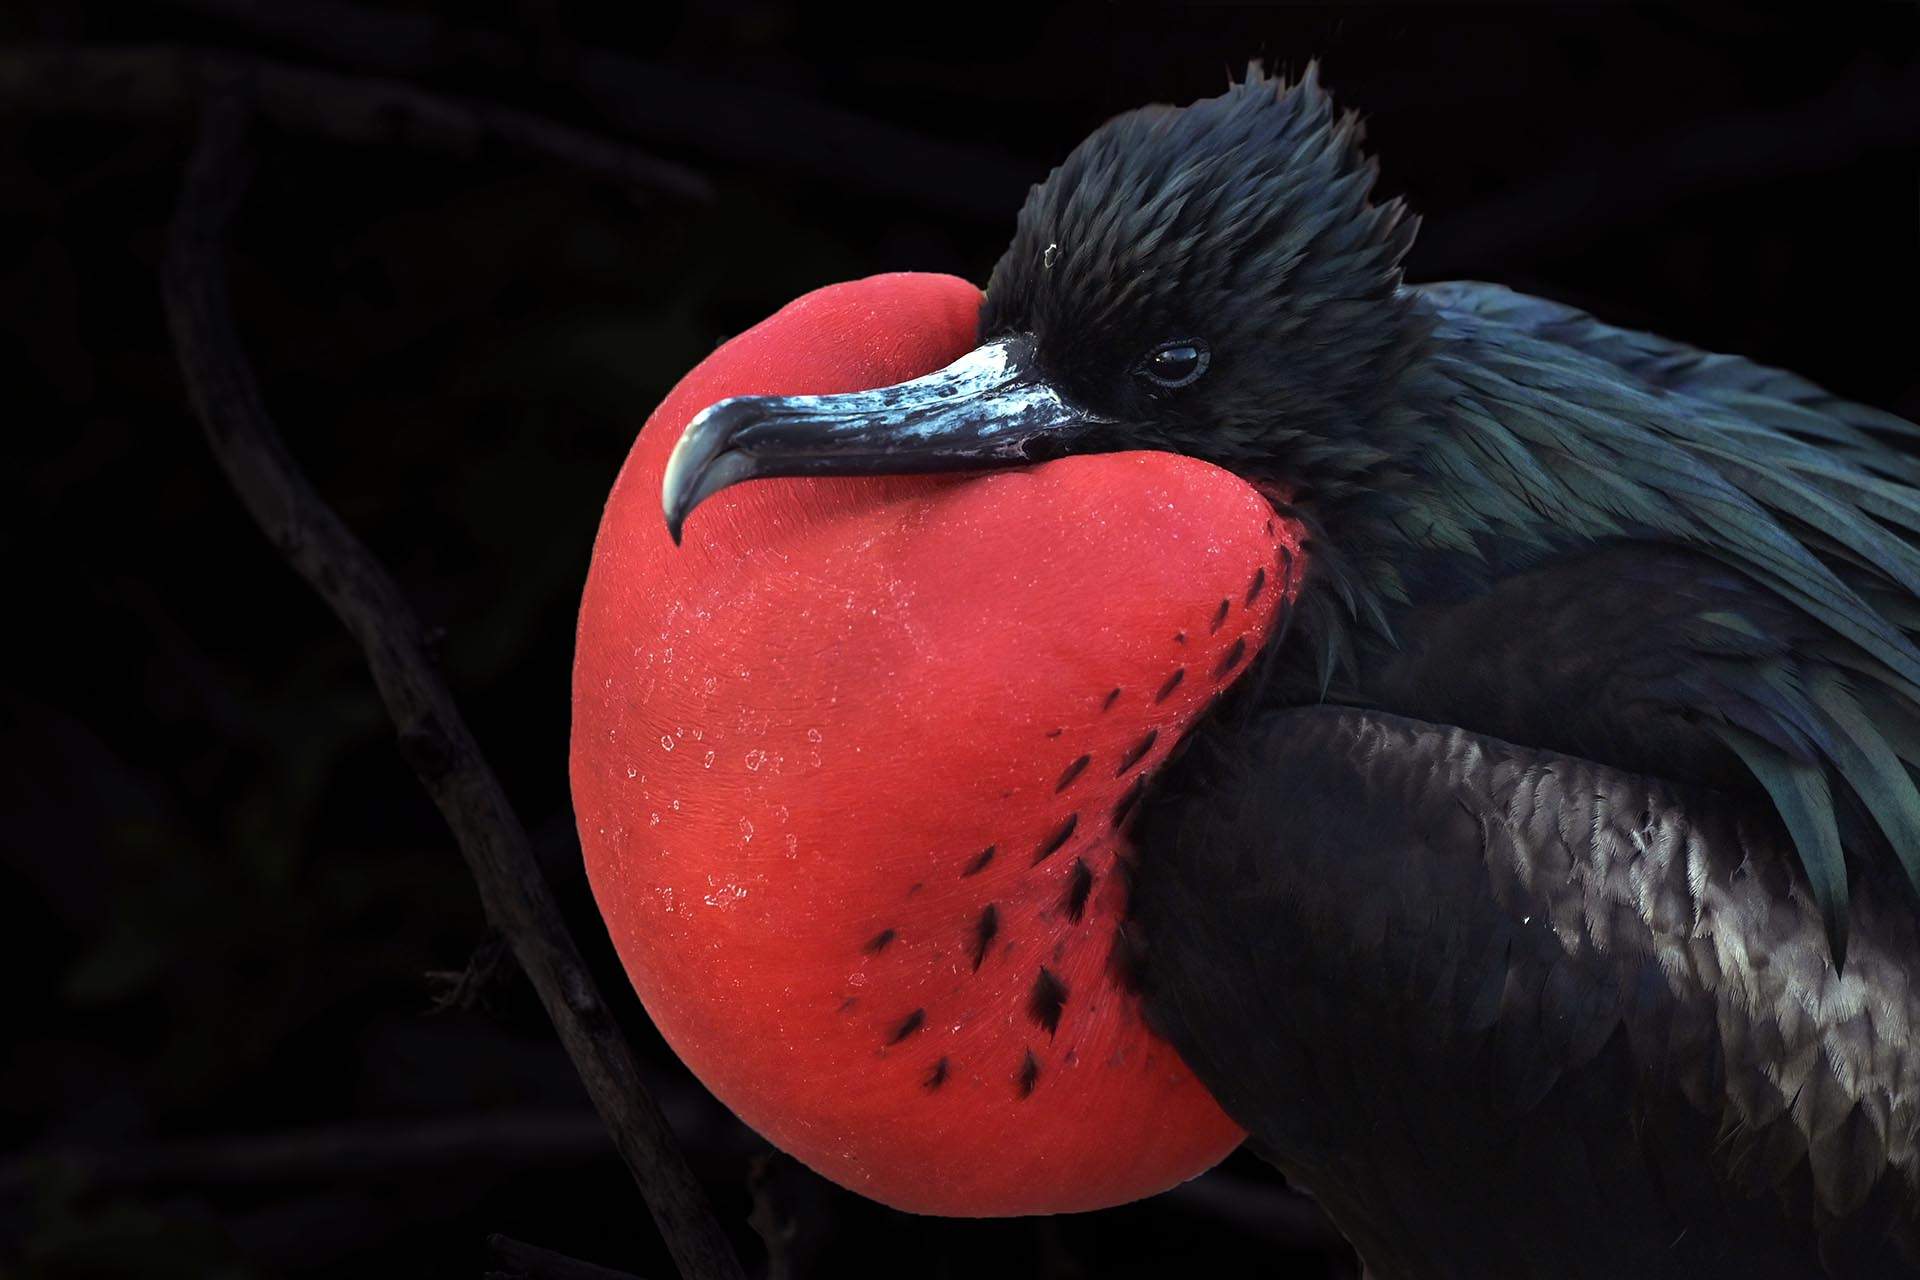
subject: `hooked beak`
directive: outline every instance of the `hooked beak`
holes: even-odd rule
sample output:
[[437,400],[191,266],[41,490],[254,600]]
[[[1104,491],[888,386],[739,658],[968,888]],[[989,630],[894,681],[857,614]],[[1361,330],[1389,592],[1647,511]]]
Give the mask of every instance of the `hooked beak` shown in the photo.
[[701,502],[729,486],[755,478],[805,476],[865,476],[1013,467],[1059,458],[1103,419],[1069,402],[1035,371],[1031,336],[1017,335],[988,342],[935,373],[887,387],[835,395],[747,396],[724,399],[694,416],[668,459],[663,478],[662,507],[668,530],[678,545],[686,519]]

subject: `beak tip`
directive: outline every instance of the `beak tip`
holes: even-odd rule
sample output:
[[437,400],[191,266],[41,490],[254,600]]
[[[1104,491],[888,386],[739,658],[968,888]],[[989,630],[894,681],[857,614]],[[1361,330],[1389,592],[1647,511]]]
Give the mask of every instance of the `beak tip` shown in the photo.
[[684,526],[692,505],[688,500],[697,468],[689,465],[688,450],[684,435],[670,455],[662,477],[661,512],[670,537],[676,547],[681,546]]
[[661,514],[667,531],[676,548],[682,544],[685,524],[691,513],[692,505],[687,500],[687,493],[669,484],[662,493]]
[[661,477],[661,508],[668,533],[676,547],[682,546],[685,523],[699,505],[735,480],[751,475],[742,459],[731,457],[727,448],[736,428],[752,415],[740,411],[748,398],[736,397],[717,402],[694,415],[670,452]]
[[986,343],[942,369],[892,386],[824,395],[734,396],[712,403],[691,418],[670,451],[661,475],[661,508],[666,529],[676,548],[683,544],[684,523],[702,503],[723,490],[749,479],[819,475],[888,475],[1025,465],[1036,460],[1033,438],[1050,434],[1072,440],[1093,418],[1070,404],[1032,371],[1032,338],[1019,335]]

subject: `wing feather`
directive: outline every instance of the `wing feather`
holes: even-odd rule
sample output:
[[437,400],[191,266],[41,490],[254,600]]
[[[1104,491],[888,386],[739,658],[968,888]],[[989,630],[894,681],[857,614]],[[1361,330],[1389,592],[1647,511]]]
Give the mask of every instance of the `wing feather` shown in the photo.
[[[1268,1156],[1315,1194],[1380,1274],[1795,1276],[1829,1273],[1906,1274],[1920,1200],[1920,930],[1891,868],[1854,875],[1852,947],[1844,974],[1827,955],[1822,916],[1784,831],[1738,799],[1438,725],[1350,707],[1266,710],[1235,730],[1203,729],[1140,815],[1133,913],[1146,948],[1147,1013]],[[1812,767],[1780,782],[1788,804],[1818,814],[1823,775]]]
[[[1845,951],[1848,866],[1888,859],[1920,893],[1920,755],[1912,728],[1920,719],[1920,473],[1920,429],[1889,414],[1844,400],[1791,373],[1605,324],[1577,309],[1486,284],[1456,282],[1419,288],[1436,318],[1437,364],[1454,386],[1448,428],[1428,471],[1434,490],[1418,506],[1467,510],[1480,527],[1470,558],[1503,541],[1530,549],[1534,562],[1617,541],[1698,553],[1734,570],[1755,588],[1746,601],[1725,601],[1675,633],[1695,648],[1644,689],[1614,688],[1626,715],[1641,716],[1652,699],[1724,744],[1771,800],[1788,828],[1827,921],[1836,955]],[[1610,763],[1660,772],[1658,760],[1602,755]],[[1791,643],[1769,650],[1768,639],[1785,634]],[[1377,705],[1420,713],[1387,697]]]

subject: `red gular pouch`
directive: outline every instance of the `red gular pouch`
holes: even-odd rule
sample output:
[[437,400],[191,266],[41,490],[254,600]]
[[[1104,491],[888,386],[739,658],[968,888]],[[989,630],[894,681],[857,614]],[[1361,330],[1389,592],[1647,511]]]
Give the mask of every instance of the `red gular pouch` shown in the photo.
[[611,937],[648,1012],[681,1059],[749,1126],[835,1182],[903,1210],[952,1215],[1010,1215],[1095,1209],[1153,1194],[1211,1167],[1244,1137],[1169,1046],[1149,1030],[1113,952],[1126,909],[1124,816],[1185,731],[1254,659],[1297,579],[1299,533],[1241,478],[1195,459],[1156,451],[1073,457],[1030,468],[928,478],[755,480],[716,494],[693,514],[676,548],[662,519],[662,470],[687,421],[713,402],[739,394],[822,394],[878,387],[932,372],[974,347],[980,292],[957,278],[902,273],[833,286],[805,296],[719,349],[676,386],[645,426],[609,498],[584,593],[574,670],[571,783],[587,871]]

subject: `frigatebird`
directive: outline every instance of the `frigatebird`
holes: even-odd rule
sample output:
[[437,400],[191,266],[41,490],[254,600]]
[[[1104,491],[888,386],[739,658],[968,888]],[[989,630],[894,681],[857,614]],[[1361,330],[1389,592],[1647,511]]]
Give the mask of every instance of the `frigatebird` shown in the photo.
[[631,978],[669,1043],[745,1121],[832,1179],[907,1210],[954,1214],[1048,1213],[1126,1201],[1194,1175],[1245,1139],[1321,1203],[1376,1277],[1873,1276],[1914,1266],[1920,1183],[1920,472],[1913,426],[1773,368],[1696,349],[1485,283],[1406,284],[1400,268],[1417,226],[1399,201],[1372,202],[1375,166],[1312,72],[1290,84],[1255,69],[1219,98],[1126,113],[1098,129],[1031,193],[984,295],[950,276],[885,276],[815,292],[725,346],[678,386],[644,429],[609,501],[583,601],[574,687],[573,788],[592,886]]

